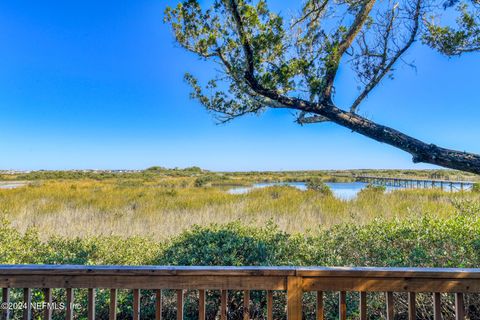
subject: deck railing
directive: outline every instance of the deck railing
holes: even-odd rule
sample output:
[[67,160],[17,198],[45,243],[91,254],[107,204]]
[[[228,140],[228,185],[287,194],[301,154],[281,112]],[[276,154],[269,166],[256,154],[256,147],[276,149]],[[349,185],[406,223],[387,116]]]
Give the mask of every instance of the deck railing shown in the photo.
[[202,320],[206,318],[206,306],[205,302],[206,290],[220,290],[220,319],[227,320],[227,300],[228,290],[243,290],[243,319],[249,320],[250,290],[265,290],[267,294],[267,308],[266,319],[273,320],[273,291],[286,291],[287,301],[287,319],[292,320],[302,319],[302,301],[303,293],[312,291],[317,292],[316,319],[324,319],[323,292],[338,292],[339,302],[339,319],[347,319],[346,292],[359,292],[359,319],[367,319],[367,292],[384,292],[386,299],[386,311],[387,319],[394,319],[394,292],[408,292],[408,319],[416,319],[416,293],[431,293],[434,319],[442,319],[441,310],[441,293],[453,293],[455,297],[455,319],[464,319],[464,293],[480,293],[480,269],[393,268],[362,268],[282,267],[169,267],[165,266],[145,267],[103,266],[17,265],[0,265],[0,285],[3,289],[2,319],[10,319],[10,288],[23,288],[23,319],[32,319],[32,289],[43,289],[45,298],[44,319],[52,319],[52,312],[47,303],[52,303],[52,288],[65,288],[66,302],[65,319],[73,319],[74,311],[72,307],[75,298],[73,289],[82,288],[88,289],[88,319],[95,319],[95,294],[97,288],[110,289],[109,319],[117,319],[117,289],[129,289],[133,291],[133,309],[132,316],[134,320],[140,319],[140,298],[142,289],[154,290],[156,295],[155,309],[155,319],[162,319],[162,289],[177,289],[176,311],[178,320],[184,318],[184,289],[199,290],[198,318]]

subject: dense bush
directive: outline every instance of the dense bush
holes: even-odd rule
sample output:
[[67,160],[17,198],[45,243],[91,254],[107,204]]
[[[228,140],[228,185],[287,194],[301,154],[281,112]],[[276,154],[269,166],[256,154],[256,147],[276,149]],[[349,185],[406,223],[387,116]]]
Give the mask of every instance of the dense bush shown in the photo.
[[480,193],[480,183],[477,183],[473,184],[472,188],[472,192]]
[[317,178],[318,179],[310,179],[307,183],[307,189],[310,190],[316,191],[326,196],[333,196],[333,194],[331,190],[321,179]]
[[[411,266],[434,267],[480,267],[480,206],[471,202],[455,202],[458,211],[448,218],[442,219],[428,215],[404,220],[376,220],[364,226],[345,224],[326,230],[314,230],[306,234],[289,234],[270,224],[262,228],[245,226],[239,223],[193,228],[163,243],[159,243],[143,238],[98,237],[83,239],[67,239],[56,237],[41,242],[38,231],[33,229],[21,234],[4,219],[0,228],[0,263],[6,264],[37,263],[69,264],[184,265],[299,265],[346,266]],[[129,319],[131,312],[131,293],[122,290],[119,294],[120,319]],[[371,295],[369,301],[369,310],[380,318],[385,313],[382,295]],[[142,297],[142,311],[147,319],[153,318],[152,292],[144,291]],[[252,292],[253,312],[259,316],[265,309],[265,295],[261,292]],[[99,291],[97,308],[99,315],[106,315],[108,308],[108,291]],[[195,319],[196,292],[189,292],[185,311],[187,318]],[[419,296],[419,317],[426,319],[431,317],[428,296]],[[174,317],[174,292],[165,292],[165,317]],[[210,292],[208,307],[209,318],[214,318],[218,307],[218,292]],[[326,305],[329,318],[335,317],[337,300],[333,294],[327,294]],[[356,317],[357,297],[353,294],[349,294],[349,313],[352,318]],[[478,310],[479,298],[474,296],[466,296],[470,312]],[[241,292],[231,292],[229,304],[233,307],[241,305]],[[311,316],[314,300],[311,295],[306,295],[306,316]],[[77,300],[85,305],[85,291],[78,291]],[[276,305],[276,311],[279,318],[285,317],[284,309]],[[398,294],[399,306],[404,304],[406,296]],[[14,299],[21,299],[21,291],[13,294]],[[238,313],[232,313],[230,319],[239,319]],[[42,300],[42,294],[37,292],[34,299]],[[65,293],[56,289],[55,294],[59,297]],[[407,310],[399,309],[400,319]],[[278,301],[283,301],[285,295],[279,294]],[[83,315],[85,310],[80,310],[78,314]],[[61,319],[62,315],[58,313],[57,318]]]

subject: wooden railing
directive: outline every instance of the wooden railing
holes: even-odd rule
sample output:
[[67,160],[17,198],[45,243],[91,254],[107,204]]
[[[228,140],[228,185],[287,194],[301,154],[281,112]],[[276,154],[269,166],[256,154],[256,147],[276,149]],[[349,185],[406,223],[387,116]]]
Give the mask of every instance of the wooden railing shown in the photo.
[[199,290],[198,318],[202,320],[206,318],[206,307],[205,302],[206,290],[220,290],[220,319],[227,320],[227,300],[228,290],[244,290],[243,301],[244,319],[249,319],[250,290],[265,290],[267,294],[267,306],[266,319],[273,320],[273,291],[286,291],[287,299],[287,316],[289,320],[297,320],[302,318],[302,302],[303,292],[317,292],[316,319],[324,319],[323,292],[338,292],[339,302],[339,319],[347,319],[346,292],[359,292],[359,319],[367,319],[367,292],[385,292],[387,319],[394,319],[394,299],[393,292],[408,292],[408,319],[416,319],[416,293],[432,293],[433,312],[435,320],[441,319],[441,293],[455,293],[455,319],[464,319],[464,293],[480,293],[480,269],[393,268],[367,268],[275,267],[168,267],[164,266],[146,267],[100,266],[21,265],[0,265],[0,285],[3,289],[2,319],[10,319],[10,288],[23,288],[23,319],[32,319],[32,288],[45,290],[45,300],[44,319],[52,319],[52,313],[47,303],[52,303],[52,288],[65,288],[66,300],[65,319],[73,319],[74,313],[72,306],[75,300],[74,289],[81,288],[88,288],[88,319],[95,319],[95,294],[97,288],[110,289],[109,319],[117,319],[117,289],[131,289],[133,293],[133,309],[132,316],[134,320],[140,319],[140,298],[142,289],[155,290],[156,297],[155,308],[155,319],[162,319],[162,289],[177,289],[177,320],[184,318],[184,289]]

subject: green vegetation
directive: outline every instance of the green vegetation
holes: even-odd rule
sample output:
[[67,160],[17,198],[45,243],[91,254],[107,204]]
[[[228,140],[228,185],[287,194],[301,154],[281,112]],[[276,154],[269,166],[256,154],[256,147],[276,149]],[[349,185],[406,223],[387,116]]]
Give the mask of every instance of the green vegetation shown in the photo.
[[318,179],[312,179],[307,182],[307,189],[315,191],[325,196],[333,196],[333,193],[329,187],[321,180],[317,178]]
[[[195,226],[170,239],[159,242],[143,237],[122,238],[113,236],[100,236],[88,238],[77,238],[53,237],[43,241],[38,229],[30,228],[26,233],[21,233],[4,219],[0,227],[0,263],[114,264],[143,265],[152,264],[187,265],[280,265],[369,266],[473,267],[480,266],[480,206],[474,202],[462,200],[454,203],[455,208],[449,217],[443,218],[427,215],[399,220],[375,219],[366,225],[340,224],[328,229],[313,230],[307,233],[286,233],[271,223],[263,226],[253,227],[237,222],[222,225],[218,224],[203,227]],[[122,290],[119,305],[122,319],[127,319],[131,311],[131,293]],[[379,318],[385,313],[381,295],[371,295],[369,310]],[[142,303],[146,318],[151,318],[153,310],[152,295],[151,291],[144,291]],[[97,308],[100,316],[108,311],[108,295],[106,291],[99,291]],[[431,308],[421,307],[428,305],[429,297],[420,295],[418,299],[421,318],[429,318]],[[326,301],[328,318],[336,317],[336,297],[329,294]],[[191,291],[186,309],[188,319],[195,319],[195,292]],[[254,292],[252,296],[254,300],[253,308],[258,312],[263,310],[264,293]],[[167,315],[174,315],[174,294],[166,292],[165,306]],[[212,292],[208,311],[212,317],[218,306],[218,293]],[[314,309],[312,295],[306,295],[306,316],[311,317]],[[479,308],[479,301],[476,295],[467,295],[467,304]],[[356,298],[352,293],[349,314],[354,318],[356,314]],[[241,293],[232,293],[231,298],[232,303],[240,303]],[[77,300],[85,302],[85,292],[79,290]],[[284,318],[284,309],[278,307],[279,318]],[[398,298],[401,306],[406,297],[400,294]],[[238,314],[232,314],[231,319],[237,319]],[[55,294],[59,296],[63,293],[58,289]],[[283,295],[279,293],[277,298],[281,301]],[[400,307],[399,313],[407,312]],[[21,293],[19,289],[17,295],[19,300]],[[36,299],[42,299],[40,293]]]
[[473,192],[480,193],[480,183],[475,183],[472,188],[472,190]]
[[453,194],[436,190],[409,190],[386,193],[363,190],[355,200],[344,201],[334,197],[325,197],[322,192],[313,190],[301,191],[293,187],[279,186],[257,189],[245,194],[228,194],[227,189],[238,179],[209,174],[208,182],[199,185],[199,179],[205,176],[150,176],[139,178],[121,178],[98,180],[89,179],[69,180],[37,180],[26,186],[13,189],[0,189],[0,213],[11,221],[18,230],[24,231],[32,225],[42,230],[42,237],[47,238],[51,236],[86,237],[101,235],[114,235],[122,237],[147,236],[156,240],[162,240],[178,234],[196,224],[200,225],[238,221],[251,225],[262,225],[272,220],[280,229],[290,233],[307,231],[311,229],[326,228],[345,222],[364,224],[376,218],[388,219],[421,216],[430,213],[438,217],[448,217],[454,209],[452,199],[479,200],[480,193],[466,192]]
[[122,170],[112,171],[90,170],[60,171],[50,171],[14,172],[0,171],[0,181],[16,181],[61,180],[79,180],[88,179],[92,180],[127,179],[144,179],[148,180],[155,179],[173,177],[191,177],[208,176],[217,182],[220,181],[241,185],[248,183],[261,182],[286,182],[299,181],[306,182],[312,179],[321,179],[322,181],[339,182],[346,182],[353,181],[354,176],[372,176],[406,178],[419,178],[434,179],[476,181],[480,182],[480,176],[464,172],[452,170],[397,170],[393,169],[383,170],[374,170],[370,169],[360,170],[339,170],[283,171],[261,171],[239,172],[213,172],[196,167],[191,167],[182,169],[178,168],[171,169],[155,166],[142,170]]
[[[333,197],[324,182],[335,179],[348,180],[349,174],[335,175],[331,172],[271,172],[227,173],[209,172],[199,168],[169,169],[157,167],[138,172],[47,172],[20,174],[3,180],[25,180],[28,185],[12,189],[0,189],[0,263],[107,264],[146,265],[285,265],[480,267],[480,192],[447,193],[440,190],[423,189],[386,192],[384,188],[371,186],[360,192],[356,199],[345,201]],[[233,186],[242,186],[261,181],[308,181],[309,190],[303,191],[287,186],[276,186],[252,190],[245,194],[231,194],[226,191]],[[120,319],[129,319],[131,315],[131,291],[119,291]],[[384,296],[372,294],[369,298],[369,307],[376,320],[384,315]],[[153,318],[153,292],[142,290],[142,309],[146,318]],[[108,290],[99,290],[97,307],[99,318],[106,318],[108,307]],[[188,319],[196,319],[196,291],[189,291],[185,310]],[[175,317],[175,294],[167,291],[165,295],[165,318]],[[337,317],[337,298],[328,292],[326,299],[328,318]],[[419,311],[423,318],[429,319],[429,296],[418,295]],[[265,296],[263,292],[252,292],[254,313],[263,311]],[[218,292],[209,292],[208,318],[213,318],[218,306]],[[312,319],[314,310],[314,297],[308,293],[305,297],[305,316]],[[275,309],[279,319],[286,318],[281,304],[285,298],[283,293],[277,293]],[[357,302],[355,294],[349,294],[349,315],[355,320]],[[479,309],[479,298],[474,295],[467,295],[467,304]],[[230,298],[233,305],[241,303],[241,292],[232,292]],[[75,298],[85,306],[86,292],[79,289]],[[399,314],[406,313],[403,307],[406,297],[399,293]],[[22,299],[22,290],[13,290],[13,301]],[[55,289],[54,294],[61,300],[65,296],[63,291]],[[42,300],[42,293],[35,290],[34,299]],[[394,172],[382,171],[374,174],[392,176]],[[87,312],[83,309],[78,311],[81,320]],[[229,319],[238,319],[239,313],[232,313]],[[418,177],[432,172],[414,172]],[[453,303],[450,297],[444,297],[447,305]],[[14,319],[21,318],[21,314],[14,314]],[[54,318],[63,319],[59,312]]]

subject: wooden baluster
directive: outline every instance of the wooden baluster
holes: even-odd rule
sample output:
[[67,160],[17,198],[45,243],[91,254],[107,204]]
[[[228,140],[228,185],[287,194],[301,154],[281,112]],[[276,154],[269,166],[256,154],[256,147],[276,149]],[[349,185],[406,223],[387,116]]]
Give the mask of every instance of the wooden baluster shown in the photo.
[[413,292],[409,292],[408,295],[408,314],[409,320],[416,320],[416,294]]
[[465,314],[464,301],[463,293],[456,293],[455,296],[455,319],[458,320],[464,320],[465,317],[464,312]]
[[24,300],[25,307],[23,311],[23,320],[31,320],[32,318],[32,310],[31,306],[32,300],[32,293],[31,288],[24,288]]
[[360,292],[359,310],[360,316],[360,320],[366,320],[367,318],[367,296],[366,292]]
[[155,311],[156,316],[155,320],[161,320],[162,318],[162,291],[161,289],[157,289],[156,292],[156,309],[155,307],[156,313]]
[[243,314],[243,319],[246,320],[250,320],[250,291],[248,290],[244,290],[244,296],[243,307],[244,305]]
[[66,320],[73,320],[73,312],[74,294],[74,290],[71,288],[67,288],[66,291],[66,304],[67,302],[66,309]]
[[267,293],[267,320],[273,320],[273,292],[272,290],[268,290]]
[[394,304],[393,293],[391,292],[387,292],[386,295],[386,306],[387,316],[387,320],[394,320]]
[[47,320],[51,320],[52,318],[52,289],[50,288],[46,288],[45,287],[44,292],[45,301],[47,304],[44,311],[44,319]]
[[2,293],[2,300],[4,307],[2,311],[2,319],[5,320],[9,320],[10,318],[10,311],[9,307],[10,301],[10,289],[8,288],[3,288]]
[[287,320],[302,320],[302,300],[303,296],[302,281],[303,281],[301,277],[292,276],[288,276],[287,279]]
[[438,293],[433,293],[433,297],[434,315],[434,320],[440,320],[442,319],[441,312],[441,294],[437,292]]
[[134,289],[133,292],[133,320],[140,320],[140,290],[138,289]]
[[221,308],[220,312],[221,320],[227,320],[228,310],[227,301],[228,295],[228,291],[226,290],[222,290],[221,293]]
[[109,320],[116,320],[117,314],[117,289],[111,289],[110,292],[109,314]]
[[177,290],[177,320],[183,320],[184,304],[183,294],[183,290],[179,289],[181,290]]
[[87,315],[88,320],[95,320],[95,298],[96,292],[94,288],[89,288],[88,291],[88,300]]
[[206,314],[206,307],[205,303],[206,301],[205,290],[199,290],[199,320],[205,320]]
[[341,291],[339,294],[339,319],[342,320],[346,320],[347,315],[346,302],[346,293],[345,291]]
[[317,291],[317,295],[316,312],[316,319],[319,320],[324,320],[324,306],[323,291]]

